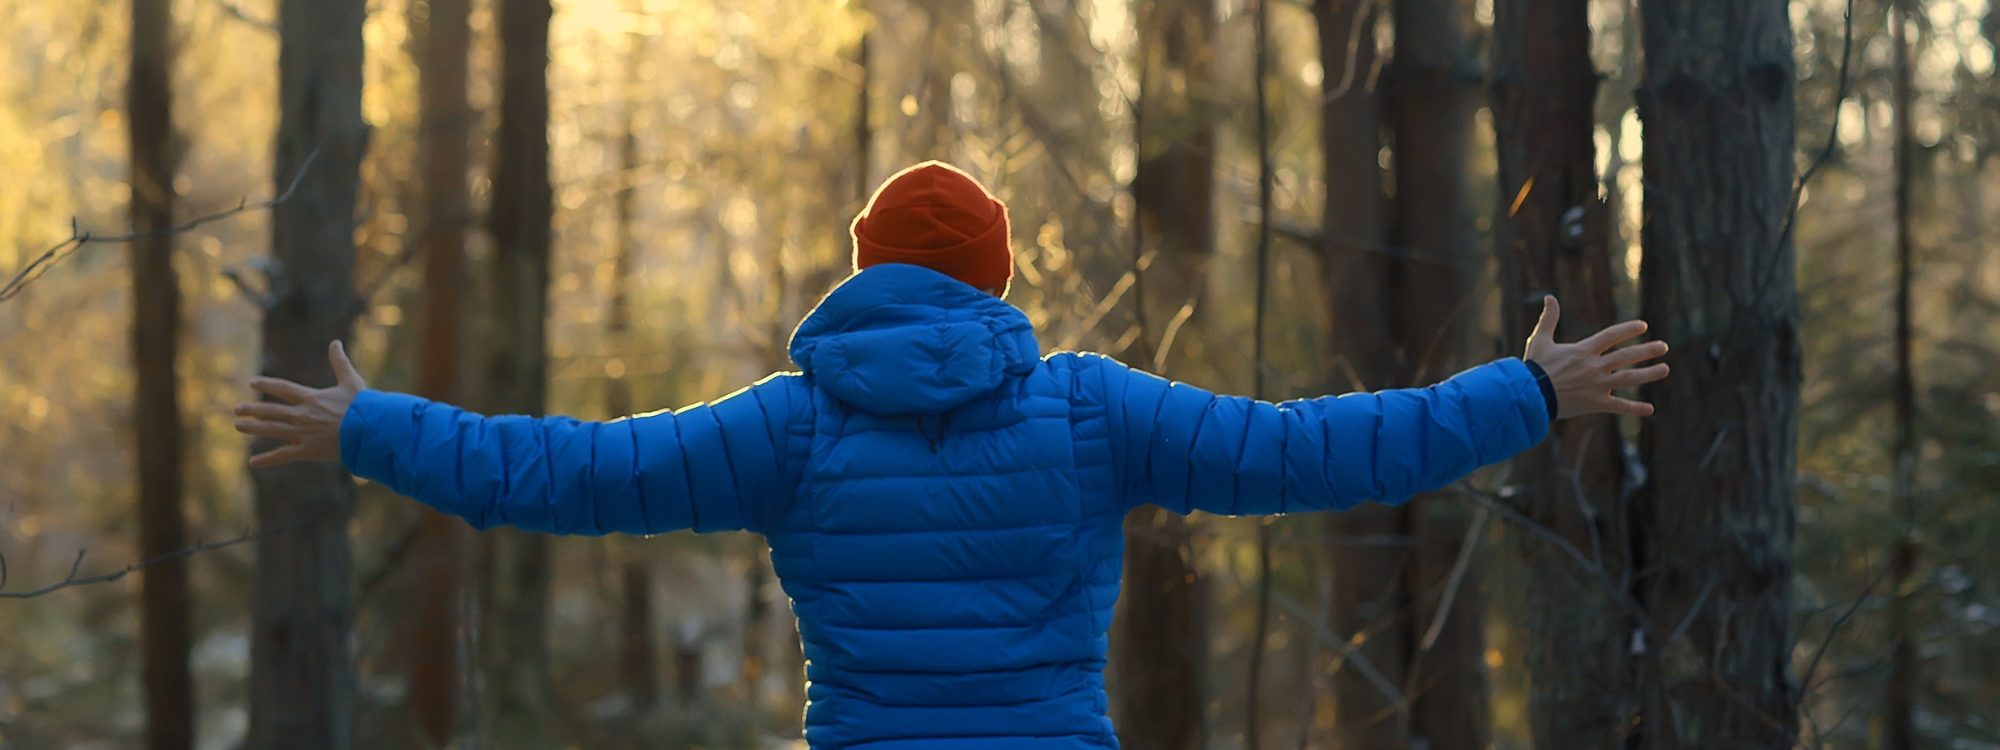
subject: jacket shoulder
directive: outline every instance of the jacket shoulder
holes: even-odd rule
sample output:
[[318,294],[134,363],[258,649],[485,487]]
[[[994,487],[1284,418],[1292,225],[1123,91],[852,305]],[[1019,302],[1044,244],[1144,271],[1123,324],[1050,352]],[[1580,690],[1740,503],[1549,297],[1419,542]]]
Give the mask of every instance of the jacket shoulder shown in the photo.
[[1065,387],[1073,399],[1082,399],[1099,402],[1105,399],[1107,382],[1130,370],[1109,356],[1090,352],[1076,352],[1064,351],[1049,354],[1043,358],[1042,367],[1047,374]]

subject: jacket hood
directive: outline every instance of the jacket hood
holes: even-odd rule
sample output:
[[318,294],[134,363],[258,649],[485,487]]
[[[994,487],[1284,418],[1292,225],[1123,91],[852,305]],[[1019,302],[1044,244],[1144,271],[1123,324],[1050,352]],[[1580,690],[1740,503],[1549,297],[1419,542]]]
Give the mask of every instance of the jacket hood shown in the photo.
[[941,413],[993,392],[1010,378],[1029,373],[1039,361],[1039,346],[1026,315],[1016,307],[942,273],[914,265],[882,264],[860,271],[842,282],[809,314],[794,333],[789,348],[791,359],[810,380],[842,401],[868,412],[887,415]]

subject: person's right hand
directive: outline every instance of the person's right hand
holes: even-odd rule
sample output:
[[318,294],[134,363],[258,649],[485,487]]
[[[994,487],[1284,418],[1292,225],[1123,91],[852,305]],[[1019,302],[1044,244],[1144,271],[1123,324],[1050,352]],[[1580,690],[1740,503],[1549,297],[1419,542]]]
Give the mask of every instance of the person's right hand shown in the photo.
[[361,376],[346,356],[341,342],[337,340],[329,344],[328,358],[337,382],[331,388],[315,389],[283,378],[255,377],[249,383],[253,389],[282,403],[263,401],[238,404],[234,410],[236,430],[248,436],[278,440],[286,444],[253,455],[248,462],[253,469],[309,460],[340,460],[339,438],[340,426],[349,405],[366,386]]
[[1669,375],[1669,367],[1663,363],[1638,368],[1640,364],[1667,354],[1668,346],[1664,341],[1654,341],[1613,349],[1620,344],[1636,338],[1648,329],[1644,320],[1629,321],[1610,326],[1575,343],[1563,344],[1555,342],[1555,333],[1560,316],[1560,306],[1555,296],[1546,296],[1540,319],[1527,343],[1524,358],[1541,366],[1550,379],[1557,395],[1558,419],[1605,413],[1644,417],[1653,414],[1653,405],[1614,396],[1611,391],[1660,381]]

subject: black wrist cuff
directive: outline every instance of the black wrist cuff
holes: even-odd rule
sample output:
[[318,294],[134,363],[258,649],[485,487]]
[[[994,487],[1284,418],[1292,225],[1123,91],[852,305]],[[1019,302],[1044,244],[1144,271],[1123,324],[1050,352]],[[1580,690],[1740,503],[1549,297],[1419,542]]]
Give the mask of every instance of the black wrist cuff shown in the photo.
[[1558,411],[1557,394],[1552,382],[1544,368],[1534,361],[1524,359],[1523,361],[1531,371],[1544,398],[1550,421],[1557,419]]

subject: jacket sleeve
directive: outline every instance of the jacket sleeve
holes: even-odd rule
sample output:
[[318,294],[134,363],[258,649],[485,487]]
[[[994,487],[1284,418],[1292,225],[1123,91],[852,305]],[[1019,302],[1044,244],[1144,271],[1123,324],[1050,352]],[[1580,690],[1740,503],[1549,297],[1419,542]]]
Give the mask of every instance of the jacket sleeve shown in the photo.
[[719,401],[606,422],[582,422],[564,417],[481,416],[448,405],[402,394],[368,391],[359,394],[343,418],[340,438],[342,461],[350,471],[483,529],[498,525],[559,534],[650,534],[687,529],[698,531],[758,530],[792,494],[785,448],[795,406],[805,407],[794,375],[775,375]]
[[1150,502],[1181,514],[1196,510],[1225,515],[1257,515],[1346,508],[1368,499],[1397,504],[1418,493],[1439,489],[1483,466],[1502,461],[1540,442],[1549,430],[1549,406],[1530,368],[1517,358],[1477,366],[1435,386],[1272,403],[1215,394],[1101,359],[1111,446],[1129,506]]

